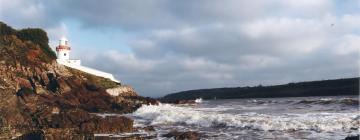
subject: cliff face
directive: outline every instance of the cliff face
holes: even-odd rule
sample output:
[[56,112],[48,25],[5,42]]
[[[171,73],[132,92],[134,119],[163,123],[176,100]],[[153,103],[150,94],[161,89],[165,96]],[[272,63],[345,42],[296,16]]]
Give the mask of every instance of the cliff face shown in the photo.
[[57,64],[54,56],[47,44],[47,37],[38,37],[35,35],[46,33],[39,29],[33,30],[28,28],[25,33],[21,33],[4,24],[0,22],[0,127],[0,139],[7,139],[19,137],[25,138],[28,137],[43,137],[49,139],[82,139],[85,137],[92,137],[91,133],[106,133],[129,132],[133,131],[132,119],[124,117],[100,117],[91,113],[130,113],[143,104],[157,104],[156,100],[141,97],[136,94],[134,90],[129,90],[113,91],[121,94],[117,96],[112,96],[106,92],[106,89],[114,89],[124,87],[120,84],[107,79],[95,76]]

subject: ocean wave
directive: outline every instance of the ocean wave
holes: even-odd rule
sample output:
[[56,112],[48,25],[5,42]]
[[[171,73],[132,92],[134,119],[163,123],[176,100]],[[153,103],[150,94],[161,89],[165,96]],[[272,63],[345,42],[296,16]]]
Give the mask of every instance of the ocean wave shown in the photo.
[[297,104],[320,104],[324,105],[331,104],[337,104],[351,106],[359,106],[359,101],[358,99],[346,98],[342,99],[338,100],[340,99],[324,98],[320,98],[322,99],[314,100],[302,100],[296,103]]
[[315,113],[293,114],[261,114],[253,112],[250,112],[238,114],[230,114],[215,112],[209,112],[205,110],[204,111],[198,108],[195,110],[190,107],[178,106],[167,104],[163,104],[159,105],[151,105],[143,106],[133,113],[132,116],[143,122],[153,125],[166,125],[183,124],[204,127],[235,127],[241,129],[248,129],[270,131],[274,130],[285,131],[308,130],[319,132],[330,132],[341,131],[346,132],[355,130],[359,131],[360,121],[360,112],[348,113]]

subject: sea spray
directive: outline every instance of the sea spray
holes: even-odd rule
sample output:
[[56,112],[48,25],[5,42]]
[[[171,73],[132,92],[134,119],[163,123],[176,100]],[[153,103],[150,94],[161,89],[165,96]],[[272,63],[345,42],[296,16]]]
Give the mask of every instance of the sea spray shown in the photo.
[[352,124],[359,124],[360,118],[352,116],[359,116],[359,112],[351,113],[317,113],[295,114],[282,114],[278,115],[272,114],[273,115],[253,113],[244,113],[235,115],[229,114],[220,114],[215,112],[203,111],[200,109],[195,110],[190,107],[178,106],[167,104],[162,104],[157,106],[153,105],[143,106],[133,113],[133,116],[148,121],[151,125],[178,124],[194,125],[204,127],[211,127],[215,124],[225,124],[230,127],[248,128],[260,130],[310,130],[330,132],[339,130],[344,131],[350,130],[353,127],[359,128],[356,126],[352,126]]

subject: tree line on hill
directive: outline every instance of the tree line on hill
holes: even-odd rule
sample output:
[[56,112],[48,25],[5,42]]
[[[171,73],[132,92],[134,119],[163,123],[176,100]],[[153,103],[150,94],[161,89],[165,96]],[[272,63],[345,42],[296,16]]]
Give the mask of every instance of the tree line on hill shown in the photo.
[[314,81],[294,83],[290,83],[282,85],[265,86],[243,87],[220,88],[192,90],[169,94],[163,97],[162,100],[190,100],[198,98],[209,99],[224,99],[247,98],[264,98],[287,97],[296,97],[319,96],[328,96],[351,95],[359,95],[359,77],[354,78],[338,79],[331,80]]

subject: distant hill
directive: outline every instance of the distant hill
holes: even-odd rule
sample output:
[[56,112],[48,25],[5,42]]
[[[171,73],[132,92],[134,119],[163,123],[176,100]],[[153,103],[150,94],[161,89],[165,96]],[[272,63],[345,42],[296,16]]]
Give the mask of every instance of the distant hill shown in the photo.
[[359,77],[356,78],[336,79],[332,80],[314,81],[294,83],[291,83],[283,85],[266,86],[244,87],[223,88],[203,89],[184,91],[167,95],[162,98],[164,100],[181,100],[201,98],[206,99],[215,99],[213,98],[222,99],[247,98],[263,98],[286,97],[295,97],[318,96],[327,96],[350,95],[359,95]]

